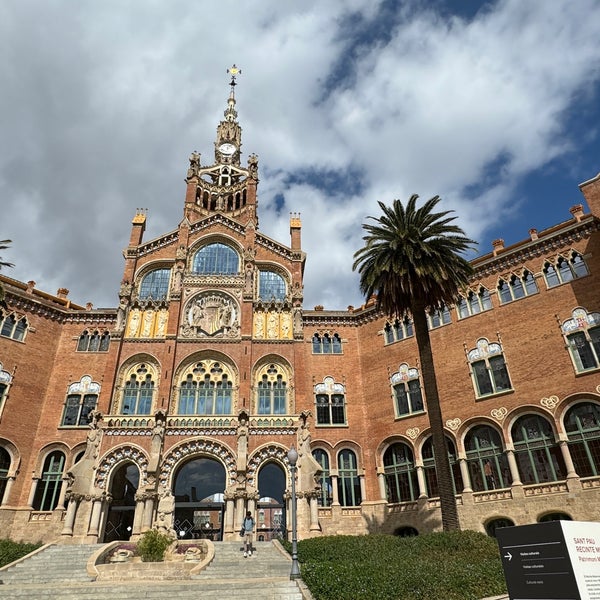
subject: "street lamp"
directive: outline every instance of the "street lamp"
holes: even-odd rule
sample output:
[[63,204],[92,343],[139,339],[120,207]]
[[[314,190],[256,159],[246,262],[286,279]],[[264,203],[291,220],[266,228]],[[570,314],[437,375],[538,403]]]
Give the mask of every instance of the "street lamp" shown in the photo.
[[291,495],[292,525],[292,564],[290,576],[290,580],[294,580],[300,578],[300,573],[297,550],[297,508],[296,485],[296,476],[298,453],[293,445],[288,452],[288,458],[291,475],[291,484],[292,488]]

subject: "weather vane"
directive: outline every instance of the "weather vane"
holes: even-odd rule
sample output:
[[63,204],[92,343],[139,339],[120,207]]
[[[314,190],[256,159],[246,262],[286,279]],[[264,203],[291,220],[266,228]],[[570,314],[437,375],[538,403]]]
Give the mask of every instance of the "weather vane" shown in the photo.
[[236,84],[236,76],[242,73],[241,69],[239,69],[234,63],[233,66],[228,69],[227,73],[232,75],[230,85],[233,91],[234,88]]

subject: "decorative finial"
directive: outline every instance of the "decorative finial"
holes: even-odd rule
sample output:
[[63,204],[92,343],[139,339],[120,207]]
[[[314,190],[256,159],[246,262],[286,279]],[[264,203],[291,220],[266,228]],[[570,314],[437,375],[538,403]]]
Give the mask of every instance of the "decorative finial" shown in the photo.
[[231,74],[231,80],[230,84],[232,93],[233,93],[235,85],[237,85],[236,80],[236,76],[242,73],[241,69],[239,69],[234,63],[232,67],[231,67],[227,70],[228,74]]

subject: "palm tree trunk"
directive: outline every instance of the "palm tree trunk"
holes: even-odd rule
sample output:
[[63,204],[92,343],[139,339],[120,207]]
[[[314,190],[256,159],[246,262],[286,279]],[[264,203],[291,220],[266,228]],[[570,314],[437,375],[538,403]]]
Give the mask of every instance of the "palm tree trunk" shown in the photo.
[[411,310],[421,366],[421,372],[427,407],[427,412],[431,429],[436,472],[438,481],[443,531],[460,530],[456,498],[454,490],[453,480],[444,430],[442,413],[439,396],[426,313],[424,306],[413,305]]

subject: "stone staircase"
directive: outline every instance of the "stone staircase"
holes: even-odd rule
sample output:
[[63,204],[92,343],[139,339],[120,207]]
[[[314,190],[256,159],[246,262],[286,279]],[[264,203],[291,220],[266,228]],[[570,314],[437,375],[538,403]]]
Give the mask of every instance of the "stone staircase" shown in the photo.
[[5,600],[135,600],[141,599],[162,600],[170,597],[179,600],[196,600],[200,597],[207,600],[231,600],[237,598],[248,600],[304,600],[298,584],[289,579],[291,563],[271,542],[257,542],[252,557],[244,558],[241,542],[216,542],[215,547],[215,558],[206,569],[189,580],[116,582],[112,581],[93,582],[86,571],[87,560],[101,546],[95,545],[53,545],[31,556],[8,568],[0,569],[0,599]]

